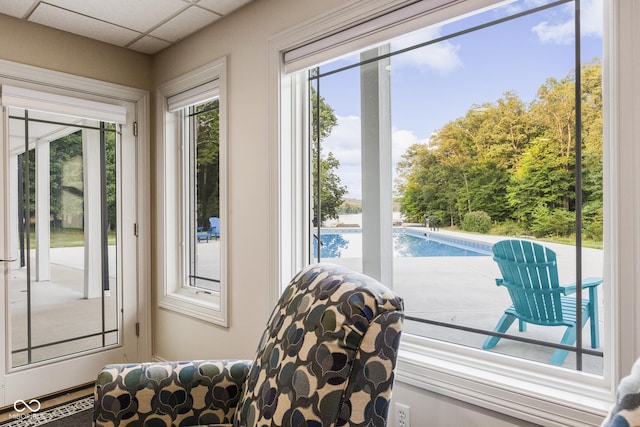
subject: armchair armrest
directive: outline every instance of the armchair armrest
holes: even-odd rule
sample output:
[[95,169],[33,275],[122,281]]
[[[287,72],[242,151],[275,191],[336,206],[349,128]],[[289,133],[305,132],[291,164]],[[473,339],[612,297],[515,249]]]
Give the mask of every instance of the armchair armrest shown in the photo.
[[152,420],[157,420],[155,425],[178,426],[183,425],[232,424],[242,392],[242,386],[246,379],[252,362],[244,360],[226,360],[224,361],[198,361],[108,365],[99,372],[94,391],[94,412],[93,417],[95,426],[109,426],[146,425]]

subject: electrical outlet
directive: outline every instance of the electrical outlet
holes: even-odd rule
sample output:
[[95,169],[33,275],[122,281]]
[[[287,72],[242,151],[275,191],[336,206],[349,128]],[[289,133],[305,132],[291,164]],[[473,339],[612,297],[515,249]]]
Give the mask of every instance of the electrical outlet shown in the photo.
[[399,403],[395,403],[396,427],[411,427],[410,408],[408,405],[403,404]]

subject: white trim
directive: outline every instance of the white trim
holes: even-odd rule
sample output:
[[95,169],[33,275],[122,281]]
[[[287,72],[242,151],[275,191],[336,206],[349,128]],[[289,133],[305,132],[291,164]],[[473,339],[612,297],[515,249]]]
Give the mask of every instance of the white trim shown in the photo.
[[3,84],[1,88],[1,102],[3,106],[7,106],[63,115],[67,116],[115,123],[120,124],[126,123],[126,109],[120,105],[116,105],[73,97],[54,94],[46,92]]
[[[614,399],[615,385],[630,369],[632,363],[640,354],[640,340],[635,329],[638,323],[640,300],[640,209],[640,167],[640,152],[634,144],[640,134],[640,123],[632,119],[640,114],[640,86],[634,76],[640,75],[640,47],[633,44],[640,34],[634,23],[640,22],[640,6],[630,0],[605,3],[605,50],[603,70],[606,82],[603,88],[605,95],[605,240],[606,258],[604,298],[610,302],[603,317],[606,321],[604,370],[603,377],[558,368],[407,335],[403,336],[397,374],[397,381],[469,402],[475,405],[543,425],[561,426],[598,426]],[[305,222],[296,206],[290,204],[302,202],[289,184],[304,177],[294,164],[302,159],[297,151],[301,143],[292,121],[297,121],[292,89],[296,84],[285,72],[284,58],[284,53],[379,15],[383,11],[401,7],[406,1],[357,0],[278,35],[269,41],[269,87],[271,119],[270,139],[271,150],[277,158],[271,177],[272,202],[270,224],[274,233],[271,250],[272,260],[278,267],[270,274],[271,298],[280,294],[282,284],[304,265],[300,253],[305,250],[301,237]],[[384,36],[389,38],[447,18],[441,9],[433,16],[422,17],[387,31]],[[465,14],[497,2],[486,0],[469,0],[446,8],[446,13]],[[353,46],[347,45],[306,60],[307,67],[328,60],[328,52],[335,57],[345,53]]]
[[295,33],[300,34],[301,38],[293,37],[289,45],[280,51],[284,62],[284,72],[290,73],[302,70],[339,57],[368,49],[387,41],[397,34],[400,26],[403,34],[435,24],[440,24],[453,16],[457,17],[472,13],[477,13],[488,7],[501,3],[507,3],[511,0],[422,0],[415,2],[406,0],[384,1],[374,0],[370,1],[361,0],[352,2],[341,9],[339,14],[330,13],[306,22],[292,30],[275,37],[282,40]]
[[[227,263],[228,227],[229,217],[227,207],[227,128],[226,87],[227,75],[226,56],[161,85],[158,89],[156,97],[157,119],[157,135],[162,144],[158,151],[157,164],[158,199],[157,204],[158,220],[157,224],[158,248],[157,270],[158,280],[157,300],[160,307],[215,324],[228,327],[227,304]],[[220,293],[205,293],[185,287],[185,252],[188,243],[183,231],[186,219],[182,209],[183,186],[181,165],[182,151],[181,124],[178,118],[179,114],[170,112],[168,99],[179,97],[182,103],[186,98],[198,102],[203,101],[201,95],[210,96],[213,83],[219,100],[220,122],[220,203],[221,207],[220,270]]]
[[640,355],[640,338],[636,327],[640,324],[640,218],[640,154],[638,143],[640,136],[640,123],[637,119],[640,114],[640,86],[638,79],[640,72],[640,47],[636,42],[640,37],[640,30],[637,24],[640,20],[640,4],[633,0],[622,0],[613,2],[605,2],[605,61],[603,65],[603,92],[605,107],[603,121],[604,137],[607,142],[604,146],[603,167],[612,172],[605,175],[605,228],[613,238],[605,242],[605,273],[616,286],[611,286],[610,294],[604,296],[615,302],[617,309],[607,306],[605,335],[614,339],[604,343],[614,351],[608,369],[616,383],[631,370],[633,363]]
[[[283,57],[287,73],[295,72],[310,66],[321,57],[328,56],[324,52],[330,51],[335,52],[336,48],[345,45],[348,52],[372,46],[385,41],[386,37],[378,35],[388,28],[396,26],[408,21],[413,21],[416,17],[431,14],[437,9],[448,7],[462,0],[431,0],[412,3],[357,24],[285,52]],[[328,54],[334,57],[336,54]]]
[[148,92],[143,90],[128,87],[117,84],[99,81],[94,79],[41,68],[0,59],[0,78],[4,84],[10,81],[10,85],[36,90],[45,90],[49,93],[63,95],[102,102],[106,99],[113,99],[117,105],[121,101],[137,102],[148,96]]
[[174,112],[189,106],[209,101],[219,96],[219,79],[214,80],[176,94],[172,95],[167,98],[167,111]]
[[447,396],[517,418],[547,426],[599,426],[611,405],[611,391],[602,386],[602,379],[593,375],[574,372],[540,363],[530,362],[496,354],[489,354],[482,350],[458,346],[412,335],[405,334],[402,339],[396,376],[396,381]]

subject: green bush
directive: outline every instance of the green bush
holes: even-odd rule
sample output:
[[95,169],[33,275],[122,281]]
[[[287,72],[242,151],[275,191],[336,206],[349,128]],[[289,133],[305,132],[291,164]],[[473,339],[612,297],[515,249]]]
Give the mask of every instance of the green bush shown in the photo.
[[583,227],[584,237],[600,243],[603,239],[603,211],[602,206],[596,203],[587,203],[583,210]]
[[521,226],[521,225],[514,221],[506,221],[491,228],[491,234],[503,236],[520,236],[525,234],[525,230]]
[[490,216],[486,212],[480,211],[466,213],[462,221],[461,227],[464,231],[481,233],[486,234],[490,230],[492,226],[492,222]]
[[539,238],[549,236],[567,236],[574,232],[575,222],[575,215],[571,212],[567,211],[564,209],[550,209],[544,205],[540,205],[535,208],[532,214],[532,223],[531,230],[534,236]]

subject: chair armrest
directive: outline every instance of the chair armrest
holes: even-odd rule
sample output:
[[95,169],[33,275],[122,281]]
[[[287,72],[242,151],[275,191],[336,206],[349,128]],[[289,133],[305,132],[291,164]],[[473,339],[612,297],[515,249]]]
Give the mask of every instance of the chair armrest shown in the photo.
[[164,425],[232,424],[242,392],[242,388],[247,376],[252,362],[244,360],[226,360],[222,361],[198,361],[108,365],[99,372],[94,389],[94,412],[93,417],[95,426],[109,426],[146,425],[153,420]]
[[[588,277],[582,280],[582,290],[593,288],[601,284],[604,280],[600,277]],[[576,292],[578,286],[574,283],[564,286],[564,295],[568,295]]]

